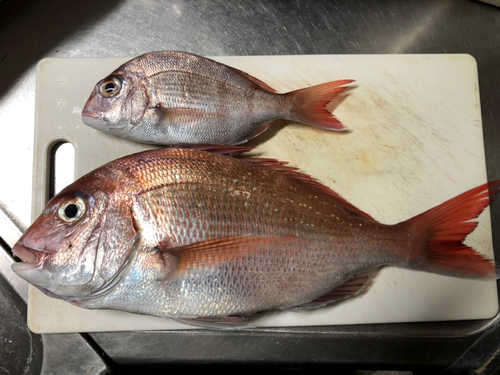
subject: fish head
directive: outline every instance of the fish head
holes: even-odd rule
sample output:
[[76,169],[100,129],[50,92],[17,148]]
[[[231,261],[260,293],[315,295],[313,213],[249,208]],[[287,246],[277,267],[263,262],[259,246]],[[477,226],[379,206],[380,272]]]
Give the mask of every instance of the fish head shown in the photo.
[[[13,253],[23,261],[12,264],[13,271],[21,277],[38,288],[47,295],[73,302],[93,298],[116,278],[117,274],[127,262],[133,240],[136,232],[132,225],[130,216],[121,214],[129,211],[116,204],[117,197],[124,191],[106,191],[103,186],[109,188],[110,184],[92,175],[87,175],[66,188],[49,201],[45,209],[14,246]],[[90,184],[85,181],[90,180]]]
[[149,101],[146,91],[145,79],[144,74],[140,71],[130,71],[130,69],[119,69],[107,77],[97,83],[86,103],[82,111],[82,119],[85,124],[98,130],[110,132],[115,135],[123,136],[130,132],[134,127],[140,123],[148,107]]

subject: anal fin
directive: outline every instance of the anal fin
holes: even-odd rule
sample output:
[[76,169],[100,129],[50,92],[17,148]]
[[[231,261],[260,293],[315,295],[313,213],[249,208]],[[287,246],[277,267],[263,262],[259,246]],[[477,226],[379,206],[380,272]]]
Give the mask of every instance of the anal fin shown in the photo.
[[265,122],[260,126],[253,132],[247,136],[244,137],[245,139],[238,142],[238,144],[246,142],[256,137],[266,131],[272,124],[275,120],[270,120],[272,121]]
[[249,318],[241,316],[222,316],[220,317],[208,317],[186,318],[179,318],[173,319],[181,323],[187,324],[204,328],[223,330],[244,329],[249,328],[253,328],[255,327],[244,322]]
[[343,284],[342,284],[333,290],[317,299],[310,302],[289,308],[284,310],[294,311],[308,309],[316,309],[341,300],[355,296],[362,292],[368,285],[372,279],[374,275],[378,270],[370,270],[354,277]]

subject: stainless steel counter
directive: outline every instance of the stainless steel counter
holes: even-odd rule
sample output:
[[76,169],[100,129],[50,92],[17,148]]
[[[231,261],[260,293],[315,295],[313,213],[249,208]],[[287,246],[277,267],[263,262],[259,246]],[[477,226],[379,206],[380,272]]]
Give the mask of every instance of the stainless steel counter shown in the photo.
[[[2,177],[0,185],[0,208],[21,230],[31,223],[31,195],[35,85],[35,64],[44,57],[105,57],[134,56],[151,50],[172,49],[183,50],[204,55],[350,54],[468,53],[476,58],[478,65],[488,175],[489,179],[500,179],[500,32],[500,8],[478,1],[435,0],[339,1],[301,0],[211,1],[179,0],[154,1],[142,0],[68,2],[59,0],[1,0],[0,6],[0,154]],[[92,345],[101,349],[119,365],[160,364],[270,364],[283,366],[348,365],[356,367],[447,368],[485,334],[480,332],[489,327],[494,333],[496,321],[388,326],[274,330],[262,330],[250,332],[171,332],[96,334],[85,337]],[[500,205],[496,204],[491,211],[496,255],[500,257]],[[0,236],[8,248],[10,232],[5,221],[0,221]],[[457,367],[474,366],[474,361],[459,362]]]

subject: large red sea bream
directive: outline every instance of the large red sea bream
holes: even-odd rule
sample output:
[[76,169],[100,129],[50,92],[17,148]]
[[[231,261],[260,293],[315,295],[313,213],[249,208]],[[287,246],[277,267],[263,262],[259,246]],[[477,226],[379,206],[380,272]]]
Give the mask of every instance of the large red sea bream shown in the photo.
[[468,191],[426,212],[395,225],[386,225],[378,222],[311,178],[273,159],[238,159],[231,156],[249,150],[241,147],[220,146],[202,149],[174,148],[149,151],[128,156],[109,163],[85,175],[55,196],[12,250],[24,262],[13,264],[14,271],[46,294],[88,309],[113,309],[174,319],[216,327],[244,324],[243,318],[255,313],[272,309],[312,309],[357,294],[381,266],[392,265],[464,278],[494,279],[497,273],[494,263],[463,243],[464,239],[476,226],[474,219],[489,205],[492,194],[498,191],[500,182],[491,182]]

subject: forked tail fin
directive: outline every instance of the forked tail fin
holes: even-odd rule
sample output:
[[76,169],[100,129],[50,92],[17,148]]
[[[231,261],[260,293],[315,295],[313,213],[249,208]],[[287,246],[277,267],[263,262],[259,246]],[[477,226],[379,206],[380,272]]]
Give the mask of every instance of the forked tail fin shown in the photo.
[[317,127],[325,129],[338,131],[348,129],[325,108],[327,104],[331,101],[342,91],[347,87],[345,85],[353,82],[353,80],[338,80],[294,91],[285,95],[293,97],[295,105],[292,111],[292,119]]
[[410,226],[410,231],[418,236],[425,236],[425,254],[419,254],[411,261],[408,267],[446,275],[467,278],[474,278],[493,279],[499,277],[499,270],[491,259],[487,258],[472,248],[463,243],[467,235],[471,233],[477,226],[477,221],[472,221],[485,209],[500,190],[500,180],[481,185],[443,203],[409,220],[405,224]]

